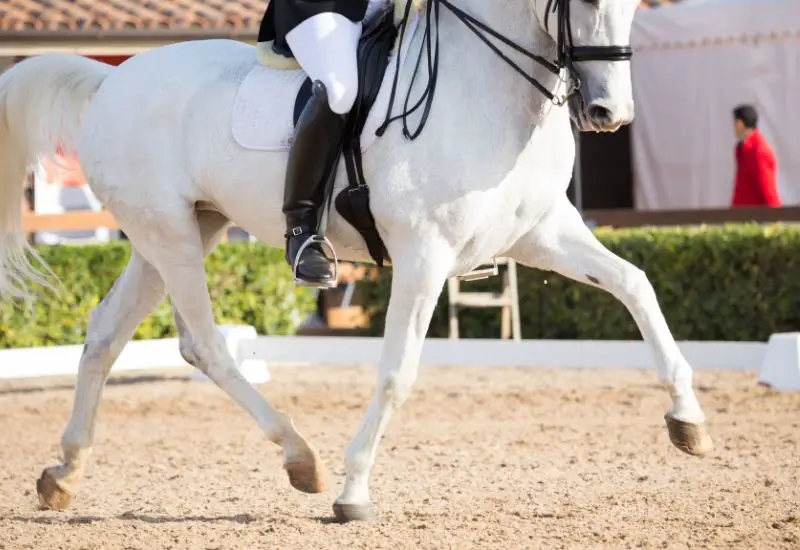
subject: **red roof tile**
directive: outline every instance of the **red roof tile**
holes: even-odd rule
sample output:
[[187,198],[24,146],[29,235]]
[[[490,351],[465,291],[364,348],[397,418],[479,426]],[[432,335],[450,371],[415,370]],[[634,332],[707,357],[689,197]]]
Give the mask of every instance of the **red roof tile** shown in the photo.
[[[268,0],[38,0],[3,0],[0,4],[0,32],[31,31],[84,31],[88,33],[121,31],[130,33],[137,31],[247,31],[256,32]],[[641,0],[639,8],[647,8],[671,4],[677,0]]]
[[0,4],[0,31],[30,31],[34,30],[55,31],[66,30],[94,32],[102,30],[110,31],[161,30],[257,30],[266,5],[267,0],[36,0],[3,0]]

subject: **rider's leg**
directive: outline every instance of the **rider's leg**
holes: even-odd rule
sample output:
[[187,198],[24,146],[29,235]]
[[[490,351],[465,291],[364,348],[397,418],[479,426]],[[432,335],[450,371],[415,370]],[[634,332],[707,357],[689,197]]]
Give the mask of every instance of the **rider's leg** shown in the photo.
[[305,20],[287,34],[286,39],[295,57],[314,83],[311,97],[300,115],[289,155],[285,184],[283,212],[286,216],[287,232],[286,258],[290,265],[297,265],[295,274],[298,282],[314,286],[335,286],[330,264],[319,244],[313,244],[302,249],[303,244],[315,233],[323,201],[326,178],[339,153],[346,117],[356,98],[358,79],[356,53],[361,31],[361,23],[355,23],[340,14],[324,13]]

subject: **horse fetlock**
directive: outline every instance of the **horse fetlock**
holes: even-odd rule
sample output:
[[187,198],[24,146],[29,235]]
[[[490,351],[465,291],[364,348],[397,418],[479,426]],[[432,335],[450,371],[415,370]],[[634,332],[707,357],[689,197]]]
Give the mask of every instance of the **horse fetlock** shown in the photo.
[[369,482],[368,470],[355,470],[351,469],[352,464],[348,461],[347,470],[347,478],[342,493],[336,500],[334,507],[334,511],[336,516],[339,521],[358,521],[375,515],[375,509],[370,499]]
[[65,472],[74,472],[82,468],[92,451],[89,442],[75,441],[69,430],[62,436],[61,445],[64,457],[64,466],[62,466]]
[[64,462],[59,465],[50,467],[45,470],[49,477],[56,481],[61,488],[68,492],[72,492],[73,488],[77,486],[82,479],[87,457],[91,450],[87,448],[80,449],[76,447],[65,447],[64,457]]
[[668,413],[669,417],[685,422],[695,424],[701,424],[705,422],[706,418],[704,413],[694,393],[690,392],[672,396],[673,406]]

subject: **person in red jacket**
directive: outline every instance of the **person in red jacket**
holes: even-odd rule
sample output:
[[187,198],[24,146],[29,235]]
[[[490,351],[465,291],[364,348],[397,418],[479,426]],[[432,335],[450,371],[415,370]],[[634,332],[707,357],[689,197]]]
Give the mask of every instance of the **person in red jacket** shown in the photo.
[[758,128],[758,117],[756,109],[750,105],[740,105],[733,110],[735,132],[738,142],[735,153],[736,165],[736,176],[732,202],[732,207],[743,207],[766,206],[780,208],[781,204],[777,187],[777,161],[773,151]]

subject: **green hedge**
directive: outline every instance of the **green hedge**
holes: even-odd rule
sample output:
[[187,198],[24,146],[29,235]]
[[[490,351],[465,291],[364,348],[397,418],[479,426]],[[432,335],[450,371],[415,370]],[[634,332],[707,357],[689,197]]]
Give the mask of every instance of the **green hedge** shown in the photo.
[[[616,230],[600,229],[595,232],[600,241],[612,251],[645,271],[654,287],[665,316],[675,338],[681,340],[719,340],[764,341],[772,332],[800,330],[800,228],[795,226],[743,224],[711,228],[689,228]],[[523,338],[572,339],[641,339],[640,333],[624,306],[608,293],[564,278],[556,274],[518,267]],[[463,309],[459,316],[461,337],[498,337],[500,333],[500,314],[498,310]],[[372,323],[370,330],[374,335],[382,333],[391,274],[386,269],[377,283],[361,284]],[[446,337],[448,333],[447,310],[447,292],[445,287],[428,334],[432,337]],[[474,291],[500,290],[501,277],[462,284],[462,290]]]
[[[791,226],[732,225],[718,228],[609,230],[597,230],[596,235],[608,248],[645,270],[655,289],[665,315],[676,339],[707,340],[765,340],[773,332],[800,330],[800,228]],[[6,304],[0,305],[0,348],[83,343],[88,316],[122,271],[131,253],[126,243],[103,246],[75,247],[39,247],[39,252],[63,283],[66,291],[56,298],[41,289],[30,313]],[[312,292],[293,286],[290,270],[283,260],[283,252],[260,244],[222,244],[207,260],[208,281],[217,323],[243,323],[255,326],[260,334],[291,334],[315,306]],[[553,274],[522,267],[518,268],[523,337],[569,339],[640,339],[640,333],[623,305],[607,293]],[[377,282],[361,282],[361,295],[372,321],[369,333],[380,336],[388,300],[391,271],[385,268]],[[460,317],[461,337],[497,337],[501,328],[498,310],[463,309]],[[176,335],[170,307],[166,301],[138,328],[135,338],[159,338]],[[447,296],[443,291],[428,336],[447,337]],[[461,284],[462,288],[477,291],[500,290],[500,278]]]
[[[0,348],[76,344],[83,342],[90,312],[106,294],[127,263],[131,251],[126,242],[100,246],[42,246],[37,250],[62,282],[66,290],[57,296],[35,287],[38,297],[31,312],[3,303],[0,307]],[[206,262],[209,289],[217,323],[242,323],[254,326],[260,334],[292,335],[306,315],[315,309],[315,299],[310,291],[295,287],[291,279],[291,271],[283,258],[283,251],[258,244],[228,243],[219,246]],[[136,340],[174,336],[176,332],[169,303],[166,299],[157,310],[137,329]]]

